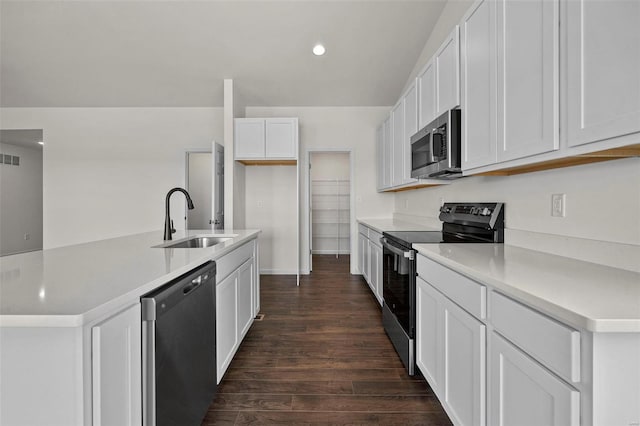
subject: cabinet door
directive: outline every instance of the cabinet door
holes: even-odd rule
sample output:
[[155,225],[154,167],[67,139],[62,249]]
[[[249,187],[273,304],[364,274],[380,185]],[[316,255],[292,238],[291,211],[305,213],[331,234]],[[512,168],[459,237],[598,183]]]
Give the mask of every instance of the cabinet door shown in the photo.
[[381,125],[376,131],[376,147],[377,175],[377,189],[380,190],[383,188],[384,178],[384,149],[383,145],[384,133],[384,125]]
[[567,130],[568,146],[574,146],[640,132],[640,1],[593,1],[577,0],[566,2],[566,11],[562,24],[566,29],[567,48],[565,57],[566,71],[562,82],[567,86],[566,96]]
[[391,186],[398,186],[404,183],[404,155],[405,151],[403,146],[405,143],[405,137],[404,108],[404,103],[402,99],[392,110],[392,138],[393,142],[392,155],[393,160],[392,173],[392,179]]
[[442,398],[444,390],[444,353],[443,349],[444,337],[442,331],[444,327],[443,318],[442,295],[418,276],[416,290],[416,363],[436,395]]
[[367,280],[367,273],[365,269],[365,248],[367,244],[368,239],[362,234],[358,233],[358,268],[363,277]]
[[495,68],[492,64],[495,57],[495,2],[490,0],[482,0],[475,4],[463,19],[461,31],[462,37],[462,83],[463,87],[462,106],[463,115],[462,122],[462,166],[463,170],[496,163],[496,147],[495,140],[496,128],[495,113],[496,109]]
[[374,244],[370,245],[371,251],[371,263],[370,265],[371,275],[375,277],[372,281],[372,290],[381,306],[383,302],[383,283],[382,258],[383,256],[381,247]]
[[490,390],[490,424],[498,426],[518,425],[525,426],[547,425],[552,426],[578,426],[580,421],[580,397],[579,392],[560,380],[494,332],[491,337],[490,358],[491,365]]
[[253,312],[252,287],[253,267],[253,259],[249,259],[237,270],[237,297],[238,305],[237,310],[238,338],[238,342],[240,342],[247,332],[253,322],[254,317]]
[[418,130],[432,122],[436,117],[436,79],[435,66],[433,61],[430,61],[418,75],[418,114],[419,118],[418,123]]
[[235,153],[234,158],[238,159],[249,158],[265,158],[265,124],[264,119],[235,119],[235,132],[234,136],[235,142]]
[[217,378],[219,384],[223,376],[231,361],[238,343],[237,302],[237,281],[238,275],[235,271],[222,281],[216,285],[216,324],[217,342],[216,340]]
[[298,130],[296,118],[268,118],[266,121],[266,131],[265,154],[265,158],[297,158],[297,150]]
[[393,159],[392,154],[393,141],[392,134],[392,126],[391,115],[384,121],[383,156],[383,188],[387,188],[391,187],[392,175],[392,163]]
[[141,357],[141,316],[140,303],[114,316],[91,328],[92,350],[92,403],[93,425],[140,425],[142,421],[142,393],[141,380],[142,376]]
[[438,51],[435,56],[436,78],[436,116],[438,116],[446,111],[459,106],[460,104],[460,61],[459,38],[459,27],[456,25],[453,32],[445,41]]
[[382,303],[381,285],[382,275],[381,271],[382,255],[382,251],[381,247],[377,246],[373,241],[369,240],[369,263],[370,287],[373,293],[380,304]]
[[260,311],[260,284],[259,261],[259,243],[257,238],[255,241],[253,257],[252,261],[253,263],[253,270],[252,285],[253,291],[252,295],[253,305],[253,316],[255,317]]
[[404,97],[404,140],[402,145],[403,173],[403,183],[409,183],[416,182],[416,179],[411,178],[411,146],[410,139],[418,130],[418,92],[416,83],[415,81],[409,88]]
[[497,36],[497,158],[499,162],[521,158],[558,149],[559,145],[558,85],[559,77],[559,0],[528,0],[524,1],[500,0],[496,2]]
[[445,403],[448,408],[447,412],[452,418],[454,423],[460,425],[486,425],[486,366],[485,362],[486,346],[486,326],[446,298],[445,302],[444,315],[445,398]]

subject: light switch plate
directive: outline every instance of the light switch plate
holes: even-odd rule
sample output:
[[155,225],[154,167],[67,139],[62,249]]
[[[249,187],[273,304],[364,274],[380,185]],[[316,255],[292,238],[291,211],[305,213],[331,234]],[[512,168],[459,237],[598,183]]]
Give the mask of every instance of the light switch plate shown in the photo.
[[556,217],[566,217],[566,194],[552,194],[552,201],[551,216]]

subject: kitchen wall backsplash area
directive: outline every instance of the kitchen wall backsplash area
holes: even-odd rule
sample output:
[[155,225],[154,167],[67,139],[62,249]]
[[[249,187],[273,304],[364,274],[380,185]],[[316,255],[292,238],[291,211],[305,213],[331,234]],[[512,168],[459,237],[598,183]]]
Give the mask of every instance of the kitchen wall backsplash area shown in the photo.
[[[599,163],[511,176],[476,176],[464,178],[447,185],[437,187],[397,193],[395,199],[394,218],[438,226],[439,207],[442,202],[465,201],[489,201],[504,202],[506,206],[505,243],[631,270],[640,269],[637,260],[640,256],[640,158],[630,158]],[[552,198],[554,194],[564,195],[564,216],[552,216]]]

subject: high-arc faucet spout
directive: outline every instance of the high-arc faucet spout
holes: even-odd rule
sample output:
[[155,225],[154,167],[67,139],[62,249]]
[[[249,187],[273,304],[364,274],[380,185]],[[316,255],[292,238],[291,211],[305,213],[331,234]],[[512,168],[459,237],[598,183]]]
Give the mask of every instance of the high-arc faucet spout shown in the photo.
[[194,209],[194,205],[191,198],[189,194],[186,190],[182,188],[177,187],[172,189],[168,192],[166,196],[165,207],[165,214],[164,237],[164,241],[172,240],[172,234],[176,231],[173,227],[173,222],[170,217],[170,198],[173,193],[178,191],[183,193],[185,195],[188,209],[190,210]]

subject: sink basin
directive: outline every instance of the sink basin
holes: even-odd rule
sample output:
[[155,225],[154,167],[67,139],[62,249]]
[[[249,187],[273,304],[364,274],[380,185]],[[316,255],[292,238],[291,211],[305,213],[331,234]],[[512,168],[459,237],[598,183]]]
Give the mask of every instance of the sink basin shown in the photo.
[[231,239],[231,237],[198,236],[200,237],[194,237],[184,240],[173,243],[160,245],[156,247],[163,248],[201,248],[210,247],[215,245],[226,241]]

